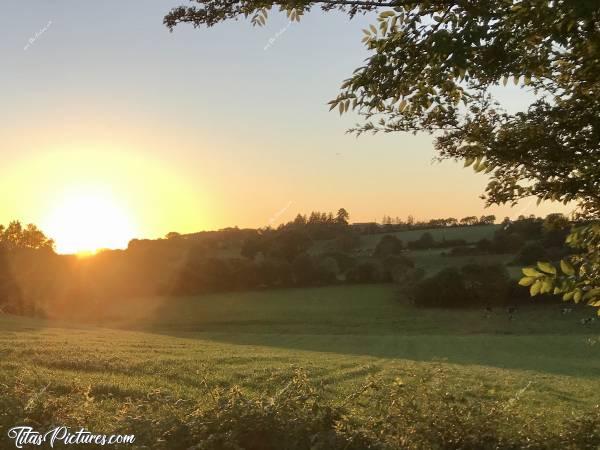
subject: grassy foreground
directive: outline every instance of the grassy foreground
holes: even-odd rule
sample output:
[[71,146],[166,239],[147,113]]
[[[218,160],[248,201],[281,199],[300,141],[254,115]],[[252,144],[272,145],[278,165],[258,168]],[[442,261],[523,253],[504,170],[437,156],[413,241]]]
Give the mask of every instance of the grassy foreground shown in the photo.
[[418,310],[402,302],[392,285],[336,287],[211,295],[194,298],[144,299],[107,313],[100,323],[85,325],[0,316],[0,448],[12,448],[12,442],[5,443],[7,427],[26,423],[42,430],[52,424],[86,427],[96,432],[136,434],[140,445],[173,449],[174,418],[213,407],[216,394],[237,384],[248,395],[276,395],[300,369],[328,404],[347,407],[358,418],[367,418],[382,406],[363,387],[371,382],[371,387],[400,397],[404,395],[433,409],[442,409],[449,398],[458,405],[494,404],[512,418],[501,425],[503,434],[516,434],[527,423],[541,434],[568,432],[567,422],[578,414],[590,412],[600,401],[600,327],[597,322],[585,327],[578,322],[592,313],[582,309],[563,316],[557,306],[519,308],[512,321],[502,309],[486,318],[483,311]]

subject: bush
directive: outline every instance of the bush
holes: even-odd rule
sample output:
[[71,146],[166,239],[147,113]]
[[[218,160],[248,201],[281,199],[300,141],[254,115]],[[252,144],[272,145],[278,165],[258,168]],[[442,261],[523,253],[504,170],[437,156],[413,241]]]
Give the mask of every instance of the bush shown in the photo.
[[415,305],[423,307],[443,307],[452,308],[468,306],[472,304],[471,295],[467,288],[463,277],[460,271],[455,268],[446,268],[431,277],[425,279],[416,286],[414,296],[414,301]]
[[534,264],[539,261],[546,260],[548,255],[544,247],[539,243],[536,242],[527,244],[522,248],[517,256],[516,260],[519,264],[528,265]]
[[335,259],[340,270],[344,272],[356,265],[356,261],[353,257],[341,252],[326,252],[321,255],[322,258],[331,258]]
[[380,282],[385,280],[385,274],[382,270],[380,265],[375,263],[369,262],[364,262],[359,264],[354,268],[350,269],[346,274],[346,281],[354,283],[371,283]]
[[509,300],[509,286],[517,283],[512,283],[506,267],[500,264],[481,265],[475,264],[470,264],[465,266],[460,270],[471,301],[471,306],[504,306]]
[[445,239],[445,237],[442,241],[438,242],[436,246],[439,248],[462,247],[464,247],[468,245],[467,241],[463,239]]
[[409,249],[418,250],[428,249],[433,248],[437,245],[433,237],[430,232],[424,232],[418,240],[409,242],[407,245]]
[[[332,269],[331,265],[323,264],[314,260],[314,258],[307,254],[302,254],[295,258],[292,264],[292,271],[295,285],[300,286],[306,286],[324,284],[330,283],[334,281],[336,277],[335,269]],[[337,265],[335,260],[332,261]]]
[[359,234],[355,232],[349,231],[336,237],[334,241],[333,246],[337,251],[344,252],[348,252],[356,248],[360,243],[361,238]]
[[501,254],[508,254],[517,252],[526,242],[524,238],[520,234],[513,232],[509,232],[504,230],[500,230],[495,232],[494,237],[491,243],[490,250],[492,253]]
[[261,287],[282,287],[291,286],[293,283],[293,278],[291,266],[287,261],[283,260],[269,259],[265,259],[257,264],[257,272]]
[[[283,387],[275,392],[249,395],[236,386],[227,390],[216,388],[202,402],[206,404],[194,410],[154,419],[155,410],[144,399],[131,404],[134,410],[123,416],[117,430],[152,430],[136,436],[136,443],[162,449],[225,450],[398,450],[422,450],[429,449],[450,450],[583,449],[597,449],[600,444],[600,412],[597,407],[567,418],[561,430],[548,430],[538,421],[525,420],[515,415],[514,401],[494,401],[448,392],[444,383],[433,384],[426,392],[407,387],[400,381],[388,383],[372,378],[340,403],[326,401],[323,390],[315,387],[303,370],[295,370]],[[146,418],[147,426],[137,423],[134,418]],[[362,405],[372,405],[367,414]]]
[[[534,420],[518,413],[515,399],[489,400],[488,389],[453,385],[441,370],[436,370],[434,380],[421,387],[423,380],[409,381],[406,386],[401,380],[386,381],[372,377],[344,398],[330,401],[324,386],[313,383],[304,370],[298,368],[278,374],[275,388],[252,395],[237,387],[209,389],[197,399],[181,398],[179,393],[156,390],[123,402],[103,402],[114,406],[114,414],[98,418],[89,403],[95,399],[89,395],[99,386],[91,386],[85,390],[25,382],[21,375],[0,385],[0,429],[6,429],[20,423],[32,424],[44,430],[59,423],[75,427],[96,418],[103,423],[98,432],[130,434],[135,431],[135,448],[205,450],[405,450],[515,450],[519,449],[542,450],[560,449],[595,450],[600,446],[600,408],[586,408],[565,416],[564,423],[556,428],[547,427],[542,413]],[[208,388],[210,382],[198,374],[200,384]]]
[[381,257],[400,254],[403,249],[403,242],[396,237],[392,235],[384,235],[380,240],[377,245],[374,252],[374,256]]
[[509,299],[510,278],[505,267],[499,264],[483,265],[470,264],[465,266],[460,270],[453,268],[447,268],[419,283],[414,289],[414,301],[417,306],[454,308],[469,307],[498,306],[505,305]]

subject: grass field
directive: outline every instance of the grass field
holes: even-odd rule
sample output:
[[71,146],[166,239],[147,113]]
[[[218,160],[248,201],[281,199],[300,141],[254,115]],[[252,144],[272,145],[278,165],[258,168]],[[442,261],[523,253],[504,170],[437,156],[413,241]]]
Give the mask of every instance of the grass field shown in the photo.
[[493,238],[494,232],[499,229],[502,225],[477,225],[475,226],[466,226],[411,230],[389,233],[365,235],[361,237],[361,247],[364,249],[374,249],[383,235],[389,234],[394,236],[406,243],[418,240],[424,233],[430,233],[436,241],[448,240],[463,239],[468,243],[474,243],[485,238],[489,239]]
[[468,401],[495,400],[510,403],[516,421],[511,426],[519,427],[519,421],[536,421],[542,429],[555,430],[563,426],[565,417],[600,404],[600,327],[597,322],[585,327],[578,322],[592,313],[582,308],[563,316],[557,305],[520,308],[512,321],[502,309],[485,318],[482,311],[418,310],[405,303],[392,285],[367,285],[210,295],[192,298],[143,299],[107,313],[99,323],[84,325],[0,316],[0,402],[6,402],[0,420],[0,449],[8,426],[24,423],[58,423],[109,432],[127,425],[129,433],[148,434],[147,440],[156,439],[146,422],[127,413],[127,405],[148,404],[158,424],[189,403],[205,403],[212,388],[238,385],[250,393],[272,392],[295,367],[303,368],[333,403],[341,402],[370,378],[375,377],[384,385],[400,378],[408,391],[425,395],[442,385],[444,390]]

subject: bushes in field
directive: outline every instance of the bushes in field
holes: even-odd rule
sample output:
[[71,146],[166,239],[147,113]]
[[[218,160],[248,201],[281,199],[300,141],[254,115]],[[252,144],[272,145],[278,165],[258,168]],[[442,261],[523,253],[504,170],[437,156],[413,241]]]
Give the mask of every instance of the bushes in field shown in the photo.
[[[163,450],[397,450],[473,450],[551,450],[555,449],[596,450],[600,445],[600,408],[584,409],[566,417],[562,425],[554,428],[547,427],[540,412],[537,420],[528,420],[517,413],[515,398],[490,400],[465,387],[466,391],[452,388],[444,374],[438,374],[437,381],[422,389],[411,382],[370,378],[359,388],[342,399],[330,400],[323,389],[312,382],[305,371],[297,369],[282,375],[274,388],[266,392],[250,394],[236,386],[228,388],[207,388],[207,392],[195,401],[158,390],[122,402],[102,401],[102,392],[93,385],[84,390],[78,387],[34,386],[17,379],[9,383],[0,383],[0,429],[5,430],[17,424],[35,424],[34,428],[47,429],[58,424],[78,428],[86,423],[93,432],[135,434],[135,447]],[[9,444],[4,433],[0,438],[0,446]],[[208,386],[209,382],[199,375],[201,384]]]
[[299,254],[290,261],[285,258],[262,258],[255,261],[239,258],[225,258],[207,257],[201,252],[191,252],[180,270],[177,278],[168,289],[168,293],[180,295],[191,295],[212,292],[275,287],[294,287],[324,285],[336,282],[336,277],[339,271],[339,267],[336,259],[332,257],[314,257],[305,253]]
[[461,308],[466,307],[489,306],[498,306],[505,305],[509,300],[509,290],[511,282],[506,268],[500,264],[484,265],[469,264],[460,269],[454,268],[447,268],[430,277],[425,279],[416,285],[413,294],[414,301],[417,306],[428,307]]

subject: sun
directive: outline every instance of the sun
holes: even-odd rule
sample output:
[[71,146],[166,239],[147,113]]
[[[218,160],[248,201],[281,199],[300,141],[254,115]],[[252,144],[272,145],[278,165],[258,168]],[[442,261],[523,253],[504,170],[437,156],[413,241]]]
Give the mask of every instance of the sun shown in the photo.
[[135,228],[126,209],[121,206],[110,191],[100,189],[80,188],[63,194],[54,202],[42,227],[45,233],[55,241],[57,253],[66,254],[87,254],[94,253],[100,249],[111,249],[126,248],[130,240],[136,236]]

